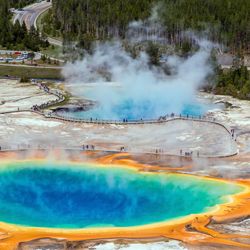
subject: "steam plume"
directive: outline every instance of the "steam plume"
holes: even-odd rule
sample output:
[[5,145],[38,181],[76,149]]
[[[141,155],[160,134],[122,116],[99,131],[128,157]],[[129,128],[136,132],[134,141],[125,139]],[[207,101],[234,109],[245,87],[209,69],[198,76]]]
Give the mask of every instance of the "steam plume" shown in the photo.
[[[206,41],[199,41],[200,49],[194,54],[186,59],[175,56],[171,56],[167,57],[167,63],[172,73],[171,75],[166,75],[163,70],[156,67],[149,66],[149,57],[145,52],[141,52],[137,58],[133,58],[123,47],[120,42],[108,43],[97,45],[92,55],[87,55],[83,60],[67,64],[63,70],[63,74],[69,83],[71,83],[71,90],[75,95],[94,100],[98,102],[99,106],[95,113],[91,114],[99,118],[104,118],[120,119],[122,113],[123,117],[154,118],[171,112],[178,113],[184,113],[188,106],[197,104],[195,95],[198,88],[203,85],[207,77],[212,71],[208,61],[212,47],[210,43]],[[107,81],[107,74],[113,84],[112,86],[105,84]],[[86,83],[92,83],[90,88],[86,88]],[[205,110],[205,107],[200,108]],[[129,105],[133,106],[131,109]]]

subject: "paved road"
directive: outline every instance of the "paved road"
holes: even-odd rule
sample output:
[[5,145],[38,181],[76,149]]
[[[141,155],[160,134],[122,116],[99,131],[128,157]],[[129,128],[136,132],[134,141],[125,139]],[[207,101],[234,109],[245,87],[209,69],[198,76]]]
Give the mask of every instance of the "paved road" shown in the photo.
[[[13,23],[15,23],[18,19],[21,24],[24,22],[29,30],[33,25],[36,29],[37,28],[37,24],[36,23],[39,16],[53,6],[51,2],[43,1],[42,2],[33,4],[23,8],[23,11],[19,11],[17,10],[13,13],[15,13],[13,20]],[[54,45],[61,46],[62,46],[62,42],[58,40],[52,38],[48,38],[49,43]]]
[[63,46],[62,41],[49,37],[48,36],[48,41],[50,44],[62,47]]
[[33,4],[23,8],[23,11],[19,11],[17,10],[15,11],[15,15],[13,21],[14,22],[16,22],[18,19],[21,24],[24,22],[29,30],[31,27],[31,26],[35,26],[36,28],[36,24],[35,23],[38,16],[45,11],[51,7],[51,3],[46,1],[44,1],[42,2]]

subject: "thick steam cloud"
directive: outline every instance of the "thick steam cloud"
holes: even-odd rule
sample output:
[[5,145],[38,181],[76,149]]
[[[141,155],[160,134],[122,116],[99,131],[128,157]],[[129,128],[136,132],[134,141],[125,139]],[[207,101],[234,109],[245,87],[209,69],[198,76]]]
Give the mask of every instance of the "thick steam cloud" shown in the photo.
[[[83,60],[67,64],[63,70],[63,74],[69,84],[72,93],[83,98],[92,99],[98,103],[98,107],[94,109],[90,112],[86,112],[86,116],[103,119],[121,119],[125,118],[132,119],[142,119],[156,118],[170,113],[198,115],[204,113],[208,107],[197,103],[196,96],[196,92],[205,82],[207,77],[212,71],[209,61],[211,50],[213,46],[207,41],[199,41],[199,50],[188,58],[183,58],[176,56],[167,56],[167,64],[171,71],[171,75],[166,75],[162,69],[150,66],[148,56],[145,52],[141,52],[137,58],[134,58],[125,50],[120,42],[107,43],[97,45],[93,53],[85,56]],[[107,76],[111,83],[107,84]]]

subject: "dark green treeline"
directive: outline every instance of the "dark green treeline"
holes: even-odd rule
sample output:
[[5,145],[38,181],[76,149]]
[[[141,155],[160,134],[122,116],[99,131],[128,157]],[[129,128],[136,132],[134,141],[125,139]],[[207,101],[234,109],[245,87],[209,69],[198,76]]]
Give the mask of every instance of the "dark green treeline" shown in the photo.
[[53,9],[47,17],[46,33],[56,36],[62,35],[67,40],[78,40],[83,47],[88,40],[107,39],[113,36],[119,36],[123,38],[126,32],[128,23],[135,20],[144,19],[149,18],[153,6],[159,5],[159,17],[166,31],[165,35],[169,42],[180,45],[184,42],[182,35],[184,31],[191,29],[195,31],[199,31],[206,34],[207,38],[224,45],[234,52],[238,50],[250,51],[250,0],[164,0],[160,1],[154,0],[82,0],[53,0]]
[[15,0],[0,0],[0,46],[4,48],[18,50],[22,50],[26,49],[34,51],[38,51],[42,47],[47,47],[48,43],[45,38],[40,36],[39,32],[32,27],[30,31],[28,32],[25,25],[21,25],[17,21],[14,25],[11,20],[12,16],[10,12],[10,8],[20,8],[36,1],[24,0],[19,1]]

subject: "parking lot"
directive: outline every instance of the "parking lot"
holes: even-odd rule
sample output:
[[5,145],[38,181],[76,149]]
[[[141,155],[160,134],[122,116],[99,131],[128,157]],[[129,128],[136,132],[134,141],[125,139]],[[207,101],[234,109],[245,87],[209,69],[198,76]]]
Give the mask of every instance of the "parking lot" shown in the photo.
[[18,51],[4,50],[0,50],[0,63],[23,63],[27,62],[27,61],[32,59],[39,60],[41,57],[40,53],[35,53],[27,51]]

